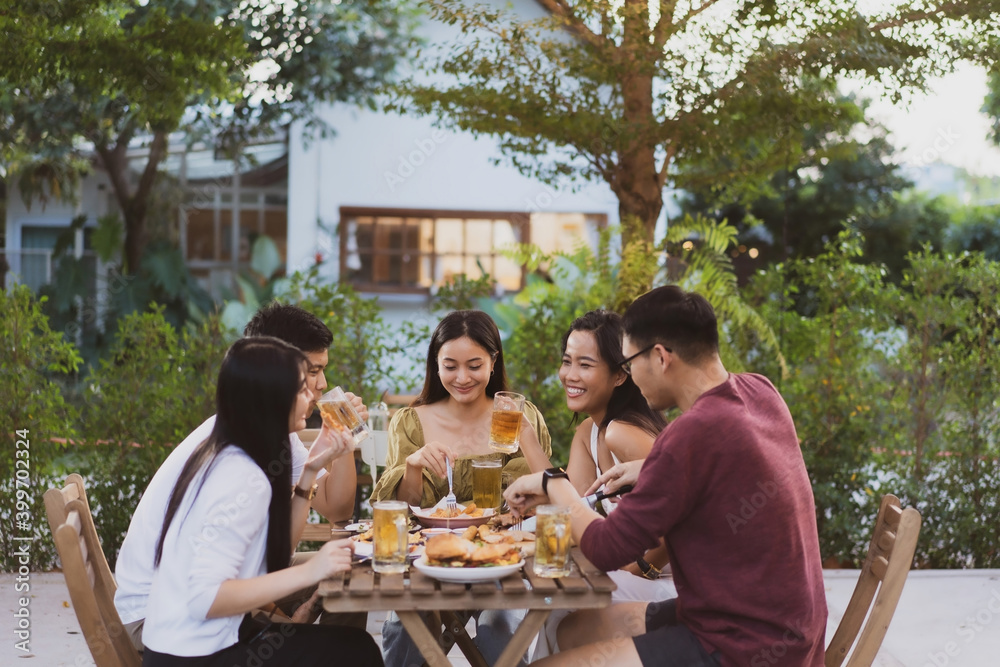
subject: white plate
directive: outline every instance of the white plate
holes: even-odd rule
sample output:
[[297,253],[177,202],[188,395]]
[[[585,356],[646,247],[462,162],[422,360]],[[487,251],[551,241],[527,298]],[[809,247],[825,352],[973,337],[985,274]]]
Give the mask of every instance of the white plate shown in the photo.
[[498,580],[511,574],[521,569],[524,563],[523,557],[517,564],[488,567],[443,567],[429,565],[425,555],[416,560],[413,564],[419,571],[428,576],[441,581],[457,583],[475,583]]

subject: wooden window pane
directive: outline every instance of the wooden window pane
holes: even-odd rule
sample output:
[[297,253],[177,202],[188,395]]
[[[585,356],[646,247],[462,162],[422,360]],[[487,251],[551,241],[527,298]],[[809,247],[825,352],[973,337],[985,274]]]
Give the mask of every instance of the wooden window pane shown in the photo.
[[472,254],[490,254],[493,250],[493,221],[471,219],[466,221],[465,231],[466,237],[465,252]]
[[522,271],[520,266],[514,262],[502,256],[496,256],[494,259],[494,266],[493,279],[503,287],[506,291],[516,291],[521,289]]
[[464,252],[464,221],[457,219],[438,219],[436,222],[435,237],[435,251],[439,254],[460,254]]

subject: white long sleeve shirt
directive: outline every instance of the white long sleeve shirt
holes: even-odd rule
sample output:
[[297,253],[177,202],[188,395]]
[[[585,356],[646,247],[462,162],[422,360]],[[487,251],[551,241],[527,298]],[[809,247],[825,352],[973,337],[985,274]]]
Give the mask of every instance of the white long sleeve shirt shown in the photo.
[[236,643],[242,615],[210,619],[206,617],[224,581],[252,578],[266,573],[266,541],[271,490],[266,476],[253,460],[237,447],[230,446],[224,449],[210,466],[200,472],[192,481],[165,537],[161,561],[153,576],[143,634],[143,645],[157,652],[180,656],[203,656],[212,654]]
[[[123,623],[131,623],[147,617],[147,602],[154,573],[154,562],[155,550],[165,517],[168,501],[184,466],[198,445],[210,436],[215,420],[214,414],[197,428],[174,449],[154,475],[142,496],[130,523],[129,529],[120,549],[115,568],[115,576],[118,587],[115,596],[115,605]],[[291,464],[291,484],[297,484],[309,452],[294,432],[290,437],[292,459]],[[325,474],[325,470],[320,470],[317,480]],[[164,557],[168,554],[165,548]]]

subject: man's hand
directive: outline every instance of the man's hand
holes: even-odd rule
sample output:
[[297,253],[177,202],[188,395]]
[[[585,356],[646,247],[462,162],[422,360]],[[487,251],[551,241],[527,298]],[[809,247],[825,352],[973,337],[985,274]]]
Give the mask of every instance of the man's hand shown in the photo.
[[589,495],[595,492],[603,485],[605,488],[605,493],[610,493],[626,485],[630,485],[635,486],[644,460],[641,459],[640,459],[617,464],[601,475],[596,480],[588,489],[584,495]]
[[345,396],[358,414],[362,422],[367,422],[369,417],[368,407],[363,402],[362,398],[350,392],[345,391]]
[[311,582],[317,583],[338,573],[350,570],[353,553],[353,541],[349,538],[326,543],[316,554],[302,566],[308,568]]
[[330,429],[325,421],[320,433],[310,448],[305,468],[313,473],[317,473],[335,459],[348,453],[353,454],[354,446],[354,437],[343,428]]
[[436,440],[428,443],[406,458],[406,465],[414,467],[428,468],[439,477],[443,478],[447,477],[447,460],[454,462],[457,457],[455,452],[452,448]]
[[513,481],[504,493],[504,497],[515,516],[522,516],[527,509],[548,501],[548,497],[543,493],[541,484],[543,473],[539,472],[522,476]]

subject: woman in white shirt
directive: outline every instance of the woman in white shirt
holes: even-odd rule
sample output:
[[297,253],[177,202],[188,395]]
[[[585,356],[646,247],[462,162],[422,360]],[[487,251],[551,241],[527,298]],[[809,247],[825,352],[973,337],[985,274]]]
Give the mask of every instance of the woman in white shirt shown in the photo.
[[[255,337],[238,340],[227,353],[220,370],[216,395],[217,418],[211,434],[188,459],[170,498],[156,550],[156,563],[143,634],[145,667],[184,665],[231,667],[235,665],[383,665],[375,640],[358,628],[277,623],[264,632],[252,632],[243,622],[246,613],[350,568],[352,553],[349,540],[329,542],[307,563],[289,567],[292,550],[292,487],[288,467],[291,463],[289,433],[303,428],[313,395],[305,382],[307,361],[301,351],[275,338]],[[349,434],[328,431],[326,457],[315,447],[295,489],[311,488],[318,468],[346,445]]]

